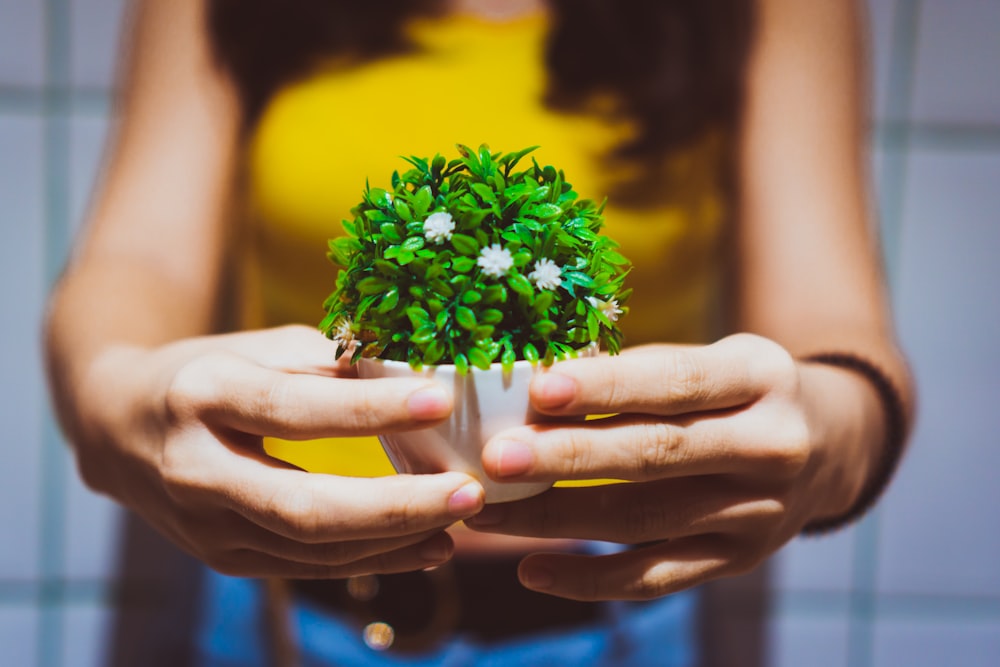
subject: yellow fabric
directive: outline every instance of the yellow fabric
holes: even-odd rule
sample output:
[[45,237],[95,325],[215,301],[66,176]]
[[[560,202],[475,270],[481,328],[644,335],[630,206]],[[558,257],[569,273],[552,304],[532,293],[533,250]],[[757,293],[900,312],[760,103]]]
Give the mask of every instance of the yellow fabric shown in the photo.
[[[537,161],[561,167],[580,196],[601,200],[609,190],[612,176],[602,156],[631,132],[629,125],[610,123],[594,115],[554,112],[540,103],[546,80],[543,66],[544,18],[538,15],[501,25],[466,16],[416,22],[410,29],[417,51],[364,64],[330,64],[278,93],[263,114],[250,143],[248,169],[252,229],[248,230],[246,325],[256,327],[295,322],[317,323],[323,315],[321,304],[334,285],[336,270],[325,257],[327,239],[343,232],[339,223],[359,200],[367,178],[373,186],[388,187],[392,170],[406,170],[402,155],[455,157],[454,145],[488,143],[493,150],[508,151],[538,144]],[[631,313],[622,321],[627,345],[651,341],[696,342],[708,337],[717,290],[722,211],[717,181],[721,143],[709,137],[699,148],[673,158],[667,171],[671,176],[669,202],[647,210],[629,210],[608,201],[605,232],[621,244],[623,253],[633,261]],[[268,452],[310,470],[355,475],[390,475],[392,468],[374,438],[291,443],[268,441]]]

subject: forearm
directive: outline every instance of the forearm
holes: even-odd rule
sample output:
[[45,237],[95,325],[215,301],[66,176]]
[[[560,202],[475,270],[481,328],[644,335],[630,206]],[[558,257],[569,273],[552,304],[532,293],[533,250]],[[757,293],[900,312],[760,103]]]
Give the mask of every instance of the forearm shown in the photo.
[[147,349],[176,339],[208,332],[212,325],[211,305],[204,294],[179,285],[148,265],[125,258],[85,263],[70,266],[52,295],[45,325],[45,351],[50,387],[61,423],[74,445],[82,440],[90,429],[83,416],[97,391],[103,401],[114,400],[113,387],[96,379],[93,374],[94,366],[103,358],[131,350]]

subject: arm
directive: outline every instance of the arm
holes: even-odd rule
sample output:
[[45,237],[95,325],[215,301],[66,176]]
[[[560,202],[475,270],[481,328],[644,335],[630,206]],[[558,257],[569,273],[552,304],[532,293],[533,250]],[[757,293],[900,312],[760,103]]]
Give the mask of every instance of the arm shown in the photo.
[[463,474],[369,480],[339,478],[288,469],[263,455],[261,437],[305,438],[368,433],[431,423],[450,411],[448,399],[425,384],[358,380],[333,359],[333,347],[317,332],[301,327],[212,336],[229,235],[228,205],[238,168],[240,108],[231,82],[216,68],[204,30],[203,1],[141,2],[134,11],[116,125],[104,176],[73,258],[52,297],[46,329],[46,348],[51,386],[59,415],[87,484],[129,506],[182,547],[219,569],[232,574],[325,577],[425,567],[449,557],[451,541],[440,529],[481,507],[481,487]]
[[893,338],[866,186],[863,57],[860,10],[855,3],[761,0],[741,132],[737,292],[741,333],[704,347],[653,345],[626,351],[621,357],[564,362],[535,381],[531,392],[536,407],[550,414],[616,414],[581,426],[537,426],[501,434],[483,452],[486,472],[503,480],[617,478],[636,483],[581,489],[557,489],[526,501],[487,509],[468,523],[479,530],[606,540],[643,546],[608,557],[534,554],[521,563],[521,580],[529,587],[576,599],[648,598],[751,569],[811,523],[839,516],[854,505],[874,468],[885,439],[885,412],[873,384],[854,372],[801,360],[818,352],[850,352],[873,361],[899,388],[906,420],[912,413],[912,391],[905,365]]

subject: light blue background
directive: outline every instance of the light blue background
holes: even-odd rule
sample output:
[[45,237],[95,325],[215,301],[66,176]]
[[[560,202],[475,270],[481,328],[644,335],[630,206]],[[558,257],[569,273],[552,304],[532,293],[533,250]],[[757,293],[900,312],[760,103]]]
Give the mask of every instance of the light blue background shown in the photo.
[[[878,512],[856,528],[828,537],[794,542],[773,559],[774,604],[768,624],[769,663],[780,667],[993,667],[1000,656],[1000,489],[996,478],[1000,465],[1000,360],[995,343],[1000,333],[1000,0],[871,0],[874,68],[872,161],[897,320],[920,385],[921,412],[912,450]],[[0,423],[5,440],[0,444],[0,665],[87,667],[105,664],[105,640],[113,614],[119,512],[111,503],[84,490],[47,409],[40,362],[39,325],[45,294],[64,260],[72,230],[83,214],[107,129],[116,42],[123,0],[0,0]]]

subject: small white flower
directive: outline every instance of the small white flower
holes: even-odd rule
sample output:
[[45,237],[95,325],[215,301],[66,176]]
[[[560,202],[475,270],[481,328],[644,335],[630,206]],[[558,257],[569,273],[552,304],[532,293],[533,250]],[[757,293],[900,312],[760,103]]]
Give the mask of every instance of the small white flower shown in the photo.
[[487,247],[483,248],[477,261],[478,266],[481,267],[484,274],[497,278],[506,274],[513,265],[513,258],[510,252],[499,244],[495,243]]
[[345,317],[341,317],[336,324],[334,330],[334,335],[331,340],[340,347],[347,348],[354,341],[355,337],[352,327],[352,323],[350,319]]
[[618,303],[615,299],[604,301],[590,295],[587,300],[591,305],[599,310],[610,322],[616,322],[623,312]]
[[428,216],[424,222],[423,227],[424,234],[427,241],[439,244],[451,239],[455,226],[454,220],[450,214],[446,212],[435,212]]
[[535,262],[535,268],[528,276],[536,285],[540,290],[553,290],[559,287],[561,283],[561,268],[552,260],[547,258],[543,258]]

